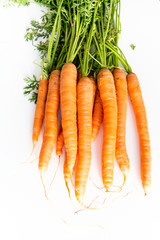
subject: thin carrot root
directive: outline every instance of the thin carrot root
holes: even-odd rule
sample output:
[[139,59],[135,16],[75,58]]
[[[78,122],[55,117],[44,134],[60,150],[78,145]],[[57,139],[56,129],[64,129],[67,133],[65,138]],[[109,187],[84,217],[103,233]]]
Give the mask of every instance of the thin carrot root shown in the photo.
[[31,164],[37,160],[38,158],[38,157],[29,162],[27,161],[20,163],[23,164]]
[[90,176],[89,175],[89,179],[92,183],[97,189],[105,189],[105,187],[104,186],[100,187],[97,186]]
[[33,146],[32,150],[28,158],[27,157],[27,161],[30,159],[34,151],[36,144],[35,142],[33,145]]
[[83,205],[85,204],[79,204],[83,206],[83,209],[76,210],[75,213],[76,214],[81,211],[88,210],[93,210],[96,208],[91,208],[91,206],[96,200],[99,196],[96,196],[95,199],[94,198],[88,206]]
[[36,145],[37,143],[36,141],[35,143],[34,141],[32,150],[29,156],[24,163],[27,163],[32,156],[33,153]]
[[55,178],[57,174],[60,163],[60,155],[59,157],[58,166],[57,167],[51,182],[50,185],[50,189],[52,185]]
[[65,182],[66,186],[70,200],[71,200],[71,196],[69,186],[67,182],[66,183]]
[[126,181],[126,177],[128,177],[124,174],[123,173],[124,180],[123,178],[123,182],[121,188],[121,190],[124,186]]
[[44,183],[43,176],[44,172],[42,171],[40,171],[40,176],[42,184],[44,189],[44,193],[47,200],[48,200],[48,198],[45,185]]

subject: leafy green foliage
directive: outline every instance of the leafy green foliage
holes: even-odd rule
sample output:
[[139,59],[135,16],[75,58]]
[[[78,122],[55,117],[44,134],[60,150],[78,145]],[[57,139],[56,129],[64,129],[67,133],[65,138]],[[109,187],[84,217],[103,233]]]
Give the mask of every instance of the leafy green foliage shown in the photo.
[[[38,4],[42,6],[46,6],[46,10],[42,11],[44,15],[38,21],[32,20],[31,25],[26,31],[25,40],[27,41],[31,41],[33,45],[39,53],[41,61],[40,65],[42,72],[42,76],[47,79],[53,69],[60,69],[65,62],[72,62],[76,64],[76,66],[81,68],[82,74],[84,76],[88,76],[92,71],[92,75],[99,71],[100,68],[105,67],[111,69],[119,66],[119,61],[129,73],[131,69],[124,55],[118,45],[119,36],[121,31],[120,16],[120,4],[121,0],[9,0],[7,1],[21,5],[27,5],[30,3]],[[29,100],[36,103],[39,83],[36,79],[35,75],[33,75],[33,79],[29,78],[30,77],[25,78],[26,85],[24,89],[24,95],[29,96]],[[134,50],[135,46],[131,44],[132,49]]]
[[37,102],[38,90],[39,84],[39,80],[38,82],[35,75],[33,75],[33,79],[32,79],[29,77],[25,78],[24,80],[26,83],[27,84],[24,88],[24,94],[25,96],[29,96],[29,101],[32,102],[36,103]]
[[32,20],[31,23],[31,27],[27,28],[25,38],[26,41],[32,41],[33,44],[40,53],[40,56],[43,61],[46,57],[48,49],[49,39],[50,35],[52,31],[53,23],[55,19],[56,13],[55,11],[49,11],[47,12],[43,12],[44,14],[39,21]]
[[130,46],[132,49],[133,50],[137,47],[133,44],[130,45]]
[[12,4],[18,4],[18,6],[23,5],[24,6],[28,6],[30,4],[30,0],[8,0],[7,5],[5,6],[10,6]]

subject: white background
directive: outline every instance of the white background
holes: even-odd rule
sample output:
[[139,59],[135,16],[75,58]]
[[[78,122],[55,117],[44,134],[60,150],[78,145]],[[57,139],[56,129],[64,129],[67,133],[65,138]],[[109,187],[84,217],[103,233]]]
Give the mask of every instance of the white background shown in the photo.
[[[140,155],[138,138],[134,115],[129,100],[128,104],[127,127],[127,148],[131,166],[126,184],[122,192],[113,194],[107,198],[107,208],[93,211],[87,210],[74,214],[75,209],[82,208],[73,201],[75,208],[68,197],[63,178],[63,158],[56,178],[48,194],[49,202],[45,199],[36,161],[32,164],[22,164],[27,158],[32,148],[32,128],[35,106],[23,96],[24,77],[33,75],[40,76],[40,68],[33,63],[39,59],[38,54],[30,43],[25,42],[24,37],[25,31],[29,24],[31,19],[38,19],[41,15],[41,7],[33,5],[26,7],[14,7],[4,8],[0,6],[0,131],[0,239],[4,240],[53,239],[59,240],[64,239],[103,239],[111,240],[120,239],[160,239],[159,227],[160,217],[160,156],[159,152],[160,116],[159,106],[160,92],[160,9],[160,2],[156,0],[122,0],[122,9],[121,14],[122,30],[120,45],[134,71],[139,78],[147,111],[152,151],[152,187],[148,196],[144,198],[140,177]],[[100,161],[103,128],[92,146],[92,163],[90,176],[98,186],[102,186]],[[45,180],[47,189],[49,191],[49,184],[53,175],[58,162],[54,151]],[[103,190],[96,190],[89,179],[85,198],[93,199],[97,194],[104,198]],[[115,161],[115,170],[114,185],[121,185],[123,177]],[[42,135],[32,158],[38,157]],[[129,47],[132,42],[136,47],[134,51]],[[72,196],[74,200],[74,193],[72,188]]]

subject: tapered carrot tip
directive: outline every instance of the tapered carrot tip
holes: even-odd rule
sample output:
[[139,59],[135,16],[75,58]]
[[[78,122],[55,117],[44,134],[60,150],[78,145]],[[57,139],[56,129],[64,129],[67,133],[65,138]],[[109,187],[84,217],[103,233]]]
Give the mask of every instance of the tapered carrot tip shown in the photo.
[[40,176],[42,184],[44,189],[44,193],[47,200],[48,200],[48,198],[45,185],[43,178],[44,179],[43,177],[45,172],[42,168],[40,171]]
[[66,185],[68,192],[69,197],[71,200],[71,196],[69,187],[67,182],[66,181]]
[[37,143],[37,141],[33,141],[33,145],[32,152],[33,152]]
[[58,165],[55,172],[52,180],[50,184],[50,188],[51,187],[55,178],[57,174],[60,163],[60,154],[59,156],[59,160]]
[[33,142],[33,147],[31,152],[29,156],[26,161],[28,161],[31,157],[34,151],[35,147],[37,143],[37,141],[35,142]]
[[148,193],[150,188],[150,185],[144,185],[143,188],[145,197],[146,196],[147,196]]
[[123,188],[126,181],[126,179],[127,175],[125,174],[123,174],[124,178],[121,188],[122,189]]

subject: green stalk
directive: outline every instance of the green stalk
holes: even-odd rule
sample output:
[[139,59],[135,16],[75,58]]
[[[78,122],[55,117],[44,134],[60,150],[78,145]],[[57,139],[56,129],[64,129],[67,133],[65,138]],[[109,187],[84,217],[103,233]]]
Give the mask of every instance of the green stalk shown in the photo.
[[[112,43],[106,42],[106,46],[115,56],[116,54],[116,56],[120,61],[124,67],[127,72],[130,73],[132,72],[132,70],[126,59],[122,56],[122,52],[119,47],[113,45]],[[121,54],[119,52],[120,50]]]
[[97,2],[97,4],[94,10],[92,22],[90,28],[89,33],[86,38],[86,43],[84,49],[83,58],[81,58],[82,60],[80,64],[81,64],[82,77],[83,76],[88,76],[88,75],[90,71],[91,67],[89,67],[89,60],[90,56],[89,53],[91,48],[92,40],[95,34],[94,28],[95,28],[96,17],[99,6],[99,0]]
[[[52,67],[51,62],[51,58],[54,58],[56,50],[55,48],[53,52],[53,57],[52,55],[52,51],[54,40],[54,39],[56,36],[57,30],[56,32],[57,28],[57,23],[59,18],[60,20],[60,12],[63,1],[64,0],[61,0],[60,4],[59,5],[57,14],[53,27],[49,42],[48,52],[47,57],[47,61],[49,65],[49,69],[53,68]],[[59,44],[56,44],[56,48],[58,45]]]

